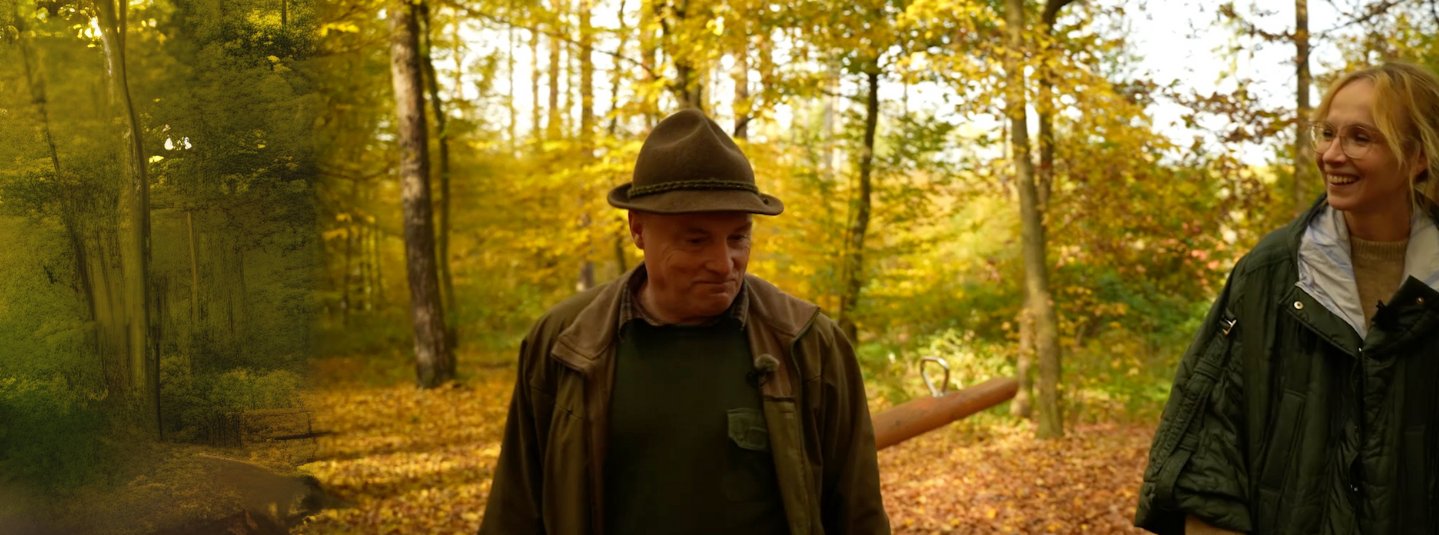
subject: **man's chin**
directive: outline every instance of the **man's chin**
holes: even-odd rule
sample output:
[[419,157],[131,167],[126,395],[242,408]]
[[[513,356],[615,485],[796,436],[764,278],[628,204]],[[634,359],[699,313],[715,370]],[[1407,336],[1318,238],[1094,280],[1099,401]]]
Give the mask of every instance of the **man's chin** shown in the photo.
[[724,313],[731,305],[735,297],[735,293],[731,292],[701,292],[700,295],[694,296],[691,301],[694,310],[701,316],[717,316]]

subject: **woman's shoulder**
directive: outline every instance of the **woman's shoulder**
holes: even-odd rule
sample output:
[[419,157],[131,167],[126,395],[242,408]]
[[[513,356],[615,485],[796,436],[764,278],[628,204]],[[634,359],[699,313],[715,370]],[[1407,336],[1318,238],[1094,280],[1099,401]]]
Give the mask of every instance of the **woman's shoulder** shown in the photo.
[[1235,268],[1236,273],[1250,273],[1256,271],[1271,269],[1275,266],[1295,262],[1297,247],[1292,225],[1287,225],[1267,234],[1247,253],[1240,259]]

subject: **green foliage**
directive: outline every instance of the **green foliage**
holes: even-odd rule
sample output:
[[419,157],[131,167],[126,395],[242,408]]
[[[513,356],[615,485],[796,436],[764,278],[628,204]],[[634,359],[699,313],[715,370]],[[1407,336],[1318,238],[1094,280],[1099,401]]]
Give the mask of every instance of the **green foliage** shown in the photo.
[[301,378],[297,374],[284,370],[277,370],[261,373],[239,368],[225,373],[214,379],[210,389],[210,396],[218,405],[239,410],[249,410],[283,408],[292,408],[297,404]]
[[196,374],[187,372],[184,357],[168,354],[162,361],[162,398],[161,407],[168,440],[204,442],[208,437],[206,433],[224,416],[238,412],[265,409],[293,408],[299,406],[299,394],[305,383],[300,374],[284,369],[261,370],[238,368],[214,374]]
[[[318,114],[315,11],[309,1],[287,1],[288,21],[281,22],[277,3],[265,1],[161,0],[128,5],[127,82],[145,144],[150,182],[150,276],[146,284],[160,360],[160,413],[165,439],[203,441],[207,424],[220,415],[242,410],[296,406],[314,342],[310,328],[320,304],[313,291],[323,259],[316,230],[316,146],[312,132]],[[125,138],[118,129],[90,7],[66,2],[22,2],[3,8],[0,34],[0,251],[0,352],[0,483],[44,499],[123,471],[119,458],[155,437],[129,409],[131,382],[127,363],[125,274],[120,267],[120,188]],[[5,34],[12,22],[26,31]]]
[[99,470],[113,455],[113,448],[104,441],[107,430],[106,419],[100,408],[100,398],[87,393],[59,376],[41,380],[10,377],[0,378],[0,483],[24,485],[44,492],[61,493],[73,490],[94,480]]

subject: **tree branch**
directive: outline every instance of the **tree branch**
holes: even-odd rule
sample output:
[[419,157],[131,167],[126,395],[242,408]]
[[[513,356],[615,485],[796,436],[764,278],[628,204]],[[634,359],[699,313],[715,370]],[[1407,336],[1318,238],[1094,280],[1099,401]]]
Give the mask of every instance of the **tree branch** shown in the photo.
[[[516,22],[507,18],[471,9],[457,4],[451,0],[439,0],[444,4],[467,16],[489,21],[497,24],[541,34],[577,47],[582,46],[577,40],[554,31],[539,29]],[[591,47],[592,51],[610,56],[618,60],[640,68],[653,77],[659,78],[659,75],[639,61],[616,52]]]
[[[1375,18],[1388,13],[1390,9],[1398,6],[1404,0],[1385,0],[1385,1],[1369,6],[1364,14],[1357,18],[1352,19],[1344,23],[1328,29],[1316,35],[1327,38],[1330,33],[1344,28],[1367,23]],[[1431,1],[1431,9],[1434,5]]]
[[[1386,14],[1393,8],[1401,4],[1405,0],[1386,0],[1370,5],[1364,10],[1363,14],[1320,32],[1310,32],[1310,39],[1327,38],[1337,31],[1354,26],[1365,24],[1376,18]],[[1258,36],[1267,42],[1294,41],[1296,37],[1293,32],[1271,32],[1260,29],[1237,13],[1232,2],[1220,6],[1219,10],[1220,14],[1239,24],[1243,32]],[[1331,5],[1340,11],[1340,6],[1336,5],[1334,1],[1330,0]],[[1430,6],[1433,11],[1435,2],[1439,0],[1431,0]],[[1435,13],[1436,22],[1439,22],[1439,13]],[[1296,59],[1300,61],[1307,61],[1308,57]],[[1316,47],[1311,46],[1310,55]],[[1061,0],[1049,0],[1052,2]]]

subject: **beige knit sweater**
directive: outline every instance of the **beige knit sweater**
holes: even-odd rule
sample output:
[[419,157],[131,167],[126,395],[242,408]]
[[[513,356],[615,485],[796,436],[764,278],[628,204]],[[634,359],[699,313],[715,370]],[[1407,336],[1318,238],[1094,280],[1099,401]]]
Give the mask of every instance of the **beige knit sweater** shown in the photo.
[[1357,288],[1365,316],[1366,324],[1372,323],[1379,302],[1389,300],[1398,289],[1402,282],[1408,239],[1394,242],[1374,242],[1351,236],[1351,256]]

